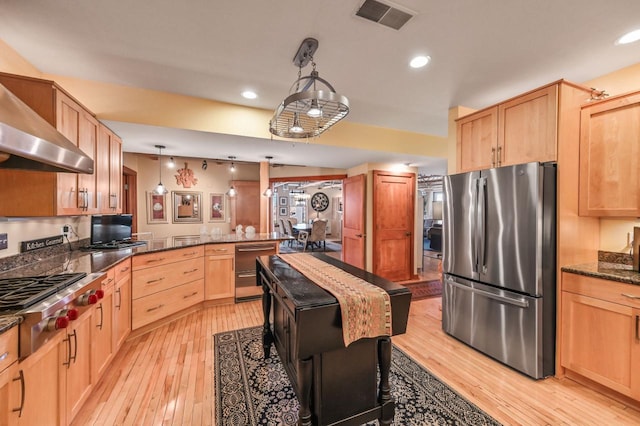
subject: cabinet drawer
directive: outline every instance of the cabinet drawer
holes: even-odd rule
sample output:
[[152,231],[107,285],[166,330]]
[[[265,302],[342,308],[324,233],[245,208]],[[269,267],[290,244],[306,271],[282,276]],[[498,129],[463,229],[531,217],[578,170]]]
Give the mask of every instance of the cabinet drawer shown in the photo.
[[589,277],[565,272],[562,276],[562,290],[587,296],[635,308],[640,308],[640,285],[626,284],[604,279]]
[[123,278],[130,276],[131,272],[131,259],[129,258],[120,263],[114,267],[115,271],[115,280],[116,282],[120,282]]
[[187,247],[182,249],[170,250],[159,252],[134,256],[132,260],[132,267],[134,271],[145,268],[159,266],[168,264],[183,260],[199,257],[202,257],[204,252],[203,246],[195,246],[193,247]]
[[132,301],[132,329],[137,329],[141,327],[180,311],[204,300],[204,279],[191,282],[138,299]]
[[15,326],[0,335],[0,372],[11,365],[11,364],[17,360],[18,356],[18,328],[19,327]]
[[210,244],[205,247],[205,251],[206,255],[224,255],[233,254],[235,251],[235,244]]
[[186,260],[158,267],[135,270],[133,273],[133,279],[132,298],[136,299],[168,289],[185,283],[204,278],[204,258],[198,258]]
[[114,268],[112,268],[105,272],[107,273],[102,277],[101,285],[101,289],[105,291],[105,293],[110,291],[113,289],[115,282],[115,273]]

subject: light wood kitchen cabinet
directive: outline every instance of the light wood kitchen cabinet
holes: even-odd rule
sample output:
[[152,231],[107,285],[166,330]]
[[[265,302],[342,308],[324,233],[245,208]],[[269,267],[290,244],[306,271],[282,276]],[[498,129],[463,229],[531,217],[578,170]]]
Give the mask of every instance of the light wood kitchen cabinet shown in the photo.
[[260,198],[261,194],[259,181],[231,181],[237,192],[236,196],[230,198],[231,229],[235,229],[236,225],[243,225],[244,229],[248,226],[253,226],[257,232],[262,232],[260,229]]
[[457,119],[457,172],[463,172],[537,161],[541,162],[556,161],[558,157],[558,136],[563,112],[577,106],[589,98],[591,90],[565,81],[560,81],[542,87],[461,118]]
[[[0,216],[43,217],[93,214],[100,211],[101,201],[99,191],[103,180],[114,180],[114,188],[109,188],[105,194],[112,195],[111,204],[114,208],[104,208],[104,213],[121,213],[120,186],[122,161],[121,154],[116,155],[116,151],[121,149],[121,142],[117,136],[113,135],[114,144],[108,146],[107,151],[101,154],[98,133],[100,124],[92,113],[78,102],[53,81],[0,73],[0,83],[4,85],[31,108],[94,160],[94,174],[57,173],[21,170],[0,170],[0,198],[11,201],[0,205]],[[112,165],[106,175],[98,173],[98,165],[103,160],[100,155],[106,155],[106,162]]]
[[498,112],[498,107],[491,107],[464,117],[457,121],[457,172],[463,172],[484,169],[494,167],[496,163]]
[[640,217],[640,169],[637,162],[640,157],[640,92],[628,94],[614,97],[583,106],[581,112],[580,147],[580,169],[579,214],[585,216]]
[[121,188],[122,162],[122,144],[120,138],[108,128],[100,123],[98,130],[98,142],[97,146],[98,153],[95,167],[98,184],[98,206],[100,213],[113,214],[122,212]]
[[2,354],[0,361],[0,424],[5,425],[11,424],[15,412],[13,410],[20,410],[21,391],[21,378],[17,368],[18,346],[18,327],[16,326],[0,334],[0,354]]
[[96,308],[92,308],[86,311],[76,320],[71,322],[66,331],[66,336],[59,345],[60,361],[59,369],[61,380],[60,394],[63,400],[64,407],[62,424],[70,424],[72,420],[92,391],[91,348],[91,342],[94,335],[92,331],[93,317],[96,313]]
[[640,400],[640,377],[637,373],[637,367],[640,362],[640,332],[638,326],[640,319],[640,286],[615,282],[563,272],[562,289],[562,352],[561,363],[567,370],[567,376],[571,377],[573,372],[631,398]]
[[101,288],[104,293],[103,298],[98,301],[92,315],[91,336],[91,366],[92,382],[96,383],[103,374],[111,361],[114,352],[113,339],[113,313],[115,274],[114,268],[108,270],[101,283]]
[[115,267],[115,275],[116,281],[113,299],[114,303],[113,310],[113,342],[114,354],[118,351],[131,331],[131,259],[127,259]]
[[60,333],[24,360],[17,365],[17,377],[21,377],[24,388],[24,394],[22,394],[20,385],[11,388],[11,396],[13,408],[19,408],[23,396],[22,411],[12,411],[12,416],[10,424],[21,426],[46,425],[52,425],[65,424],[61,408],[61,399],[62,391],[60,370],[63,360],[66,359],[66,354],[62,354],[59,347],[66,334]]
[[212,244],[205,247],[205,300],[217,300],[221,301],[227,298],[229,302],[233,302],[235,294],[235,244]]
[[136,330],[144,326],[179,312],[204,300],[204,246],[187,247],[187,248],[135,256],[132,260],[132,289],[131,322],[132,330]]

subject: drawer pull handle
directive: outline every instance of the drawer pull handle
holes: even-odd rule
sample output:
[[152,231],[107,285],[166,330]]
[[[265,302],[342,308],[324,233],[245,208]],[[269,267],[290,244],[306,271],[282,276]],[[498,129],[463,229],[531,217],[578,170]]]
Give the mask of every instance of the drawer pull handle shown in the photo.
[[184,253],[183,256],[190,256],[195,255],[198,253],[196,252],[190,252],[188,253]]
[[635,318],[635,337],[637,341],[640,341],[640,315],[636,315]]
[[19,412],[18,417],[21,417],[23,411],[25,399],[25,383],[23,369],[19,370],[19,376],[15,378],[11,379],[14,381],[18,381],[19,380],[21,384],[21,401],[20,406],[21,407],[12,409],[12,412]]
[[8,357],[9,353],[8,351],[6,352],[1,355],[0,356],[0,361],[3,361]]
[[245,278],[256,277],[256,273],[251,273],[247,274],[238,274],[238,278]]
[[113,278],[109,278],[109,279],[103,281],[102,284],[104,286],[105,286],[112,282],[113,280]]
[[162,309],[160,308],[164,307],[164,304],[161,304],[155,307],[149,308],[145,311],[150,312],[151,312],[155,310]]
[[156,279],[147,281],[147,284],[150,284],[162,281],[164,280],[164,277],[163,277]]
[[198,292],[196,291],[188,295],[183,296],[183,299],[186,299],[194,296],[198,294]]
[[125,272],[129,270],[129,267],[124,267],[126,268],[123,268],[119,271],[121,272]]
[[271,250],[275,248],[272,246],[265,246],[267,247],[254,248],[244,249],[240,248],[236,251],[241,252],[254,252],[258,251]]
[[188,271],[184,271],[183,274],[187,274],[192,273],[198,271],[198,268],[193,269]]
[[626,293],[622,293],[621,295],[628,298],[638,300],[640,300],[640,295],[635,295]]
[[212,251],[221,252],[226,252],[229,250],[225,248],[226,249],[215,249]]
[[151,259],[147,260],[147,263],[150,263],[157,262],[165,260],[166,259],[162,257],[160,258]]

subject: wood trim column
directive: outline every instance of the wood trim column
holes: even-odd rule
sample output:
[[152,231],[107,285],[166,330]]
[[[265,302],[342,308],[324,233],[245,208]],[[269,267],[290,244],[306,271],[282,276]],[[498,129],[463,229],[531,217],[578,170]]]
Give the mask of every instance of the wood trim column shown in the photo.
[[264,233],[271,232],[270,217],[270,198],[263,195],[264,191],[270,186],[269,177],[269,167],[270,165],[268,161],[260,161],[260,227],[259,232]]

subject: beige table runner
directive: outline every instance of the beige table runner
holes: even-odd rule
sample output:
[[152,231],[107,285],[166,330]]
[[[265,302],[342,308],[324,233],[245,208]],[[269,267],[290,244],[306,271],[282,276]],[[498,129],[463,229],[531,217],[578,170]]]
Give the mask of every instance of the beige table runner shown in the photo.
[[298,253],[296,254],[280,254],[279,257],[316,284],[332,294],[338,300],[341,309],[343,336],[345,346],[359,339],[376,337],[384,335],[390,336],[392,332],[391,311],[390,297],[385,290],[350,274],[307,253]]

